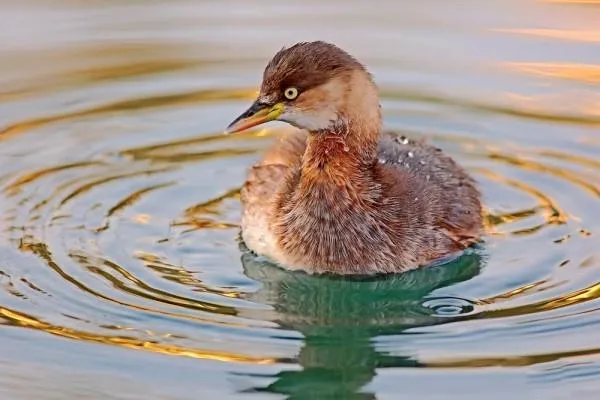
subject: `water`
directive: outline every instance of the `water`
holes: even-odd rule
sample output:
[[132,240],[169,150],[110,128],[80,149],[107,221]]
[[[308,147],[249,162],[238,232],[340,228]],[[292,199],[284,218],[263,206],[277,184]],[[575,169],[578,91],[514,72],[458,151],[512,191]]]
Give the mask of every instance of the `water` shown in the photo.
[[[2,399],[240,399],[251,398],[334,399],[461,398],[561,399],[596,394],[600,388],[600,106],[600,5],[598,1],[468,0],[383,2],[309,1],[295,4],[278,1],[38,1],[2,1],[0,55],[0,393]],[[276,123],[252,134],[222,136],[223,128],[251,102],[267,59],[283,45],[314,38],[336,42],[368,65],[381,87],[386,128],[429,139],[452,155],[477,178],[484,194],[488,229],[485,246],[449,264],[384,279],[356,280],[311,277],[279,270],[245,254],[238,244],[239,190],[249,165],[258,159],[280,128]]]

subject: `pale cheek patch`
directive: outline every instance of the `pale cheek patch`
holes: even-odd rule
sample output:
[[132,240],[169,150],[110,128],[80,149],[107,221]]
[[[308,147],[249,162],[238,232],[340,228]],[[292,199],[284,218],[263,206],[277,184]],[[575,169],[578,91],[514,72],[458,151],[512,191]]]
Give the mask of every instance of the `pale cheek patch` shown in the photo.
[[278,119],[289,123],[297,127],[311,131],[323,130],[333,126],[338,117],[336,112],[327,108],[319,111],[304,111],[289,107],[287,107],[283,114]]

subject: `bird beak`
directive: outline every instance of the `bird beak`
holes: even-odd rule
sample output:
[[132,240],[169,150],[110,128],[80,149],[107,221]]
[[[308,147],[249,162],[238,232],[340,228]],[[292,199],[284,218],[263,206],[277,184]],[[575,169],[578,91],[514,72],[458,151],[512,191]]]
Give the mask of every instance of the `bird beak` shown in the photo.
[[277,119],[284,111],[284,103],[277,103],[273,106],[261,103],[257,99],[250,107],[250,108],[243,113],[228,126],[225,132],[227,134],[239,132],[264,123]]

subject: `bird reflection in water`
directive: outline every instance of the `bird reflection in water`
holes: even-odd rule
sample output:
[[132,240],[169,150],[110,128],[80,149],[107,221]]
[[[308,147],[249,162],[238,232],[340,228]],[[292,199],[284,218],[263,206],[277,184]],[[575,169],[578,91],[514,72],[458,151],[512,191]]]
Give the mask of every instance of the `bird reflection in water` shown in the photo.
[[245,390],[246,393],[267,392],[287,395],[289,399],[377,399],[366,387],[374,378],[378,368],[423,367],[421,363],[410,355],[391,355],[377,350],[373,344],[373,338],[384,335],[401,335],[411,328],[440,324],[473,317],[471,303],[465,299],[466,306],[452,315],[436,313],[436,309],[427,306],[426,300],[432,296],[435,290],[464,282],[478,275],[486,259],[477,248],[448,263],[435,265],[401,274],[374,277],[354,278],[335,276],[320,276],[290,272],[268,264],[247,253],[242,257],[245,274],[263,284],[260,290],[250,295],[249,300],[274,307],[277,317],[275,321],[282,329],[299,331],[304,337],[304,344],[297,358],[301,370],[280,372],[276,375],[242,374],[249,378],[276,378],[271,384]]

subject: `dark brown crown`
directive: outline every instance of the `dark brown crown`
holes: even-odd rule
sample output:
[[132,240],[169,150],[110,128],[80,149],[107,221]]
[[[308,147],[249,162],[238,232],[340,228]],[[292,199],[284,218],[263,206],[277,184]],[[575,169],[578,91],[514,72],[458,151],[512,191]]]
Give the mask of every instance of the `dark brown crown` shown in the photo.
[[263,93],[281,92],[289,87],[296,87],[300,92],[322,84],[333,77],[345,71],[358,70],[364,70],[363,66],[354,58],[343,50],[332,44],[320,41],[298,43],[289,48],[285,48],[276,53],[265,69],[263,77]]

